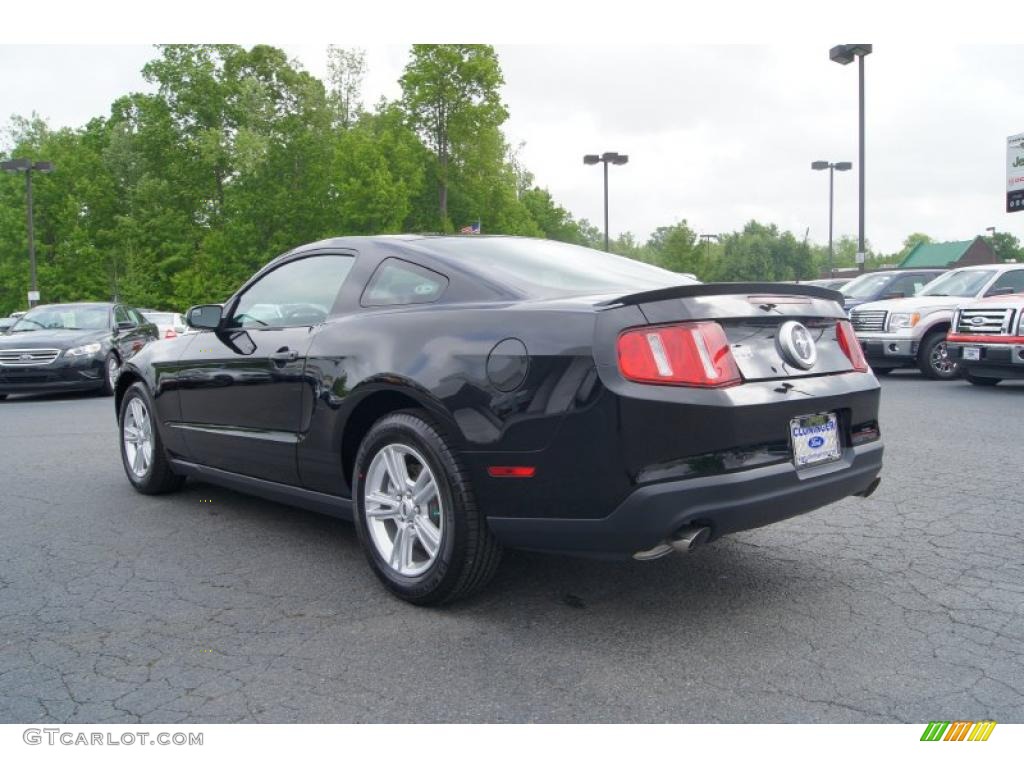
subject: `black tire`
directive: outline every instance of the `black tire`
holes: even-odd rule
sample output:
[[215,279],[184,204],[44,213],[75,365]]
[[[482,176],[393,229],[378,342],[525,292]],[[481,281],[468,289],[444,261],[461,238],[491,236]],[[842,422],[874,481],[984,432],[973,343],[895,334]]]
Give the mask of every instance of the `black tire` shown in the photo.
[[[453,451],[442,427],[424,411],[397,411],[382,418],[374,424],[361,443],[356,457],[353,474],[356,531],[368,563],[385,587],[400,598],[417,605],[435,605],[461,599],[483,588],[494,574],[500,561],[501,551],[477,505],[467,471]],[[440,541],[432,563],[420,575],[406,576],[388,564],[372,538],[366,513],[365,489],[372,460],[386,446],[410,447],[423,457],[435,480],[439,501]]]
[[931,379],[945,381],[954,380],[960,376],[959,365],[946,354],[946,331],[937,331],[928,334],[921,343],[918,354],[918,367],[922,374]]
[[876,376],[888,376],[895,368],[873,368],[872,370]]
[[964,372],[963,377],[973,385],[980,386],[986,386],[990,387],[999,384],[1001,380],[1000,378],[984,377],[974,375],[968,372]]
[[[151,398],[144,384],[138,381],[128,388],[121,403],[118,420],[120,452],[124,469],[129,480],[138,492],[148,495],[158,495],[172,492],[180,489],[186,478],[174,473],[167,458],[157,425]],[[125,440],[125,425],[126,415],[134,400],[140,400],[150,420],[152,447],[151,461],[142,474],[138,474],[132,469]]]
[[103,384],[100,391],[103,396],[110,396],[114,395],[116,386],[111,380],[110,371],[110,367],[112,363],[120,367],[120,360],[114,352],[109,352],[104,361],[103,374]]

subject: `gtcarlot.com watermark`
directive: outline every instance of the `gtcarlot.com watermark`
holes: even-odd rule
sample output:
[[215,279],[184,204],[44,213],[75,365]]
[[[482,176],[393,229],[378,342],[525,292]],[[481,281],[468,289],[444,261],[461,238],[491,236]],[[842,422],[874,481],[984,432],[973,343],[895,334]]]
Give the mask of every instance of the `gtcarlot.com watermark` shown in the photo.
[[118,733],[95,731],[79,731],[56,728],[27,728],[22,735],[23,740],[27,745],[104,746],[202,746],[204,733],[126,731]]

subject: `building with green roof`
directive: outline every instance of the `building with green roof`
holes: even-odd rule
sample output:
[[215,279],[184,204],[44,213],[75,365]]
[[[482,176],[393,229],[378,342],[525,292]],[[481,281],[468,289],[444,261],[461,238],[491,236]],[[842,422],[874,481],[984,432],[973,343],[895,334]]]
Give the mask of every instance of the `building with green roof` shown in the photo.
[[952,268],[980,264],[996,263],[998,259],[990,244],[983,237],[979,236],[972,240],[935,243],[919,243],[913,247],[897,267],[902,269],[911,268]]

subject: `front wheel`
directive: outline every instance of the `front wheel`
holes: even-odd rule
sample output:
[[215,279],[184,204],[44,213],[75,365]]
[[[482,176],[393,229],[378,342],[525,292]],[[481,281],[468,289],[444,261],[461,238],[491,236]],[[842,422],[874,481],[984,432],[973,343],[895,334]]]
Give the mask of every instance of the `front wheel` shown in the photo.
[[928,334],[920,345],[918,356],[918,366],[920,370],[926,377],[936,380],[952,380],[958,377],[960,372],[957,362],[949,355],[944,331],[939,331]]
[[371,429],[360,445],[354,468],[355,521],[357,533],[371,568],[390,591],[413,604],[428,605],[454,601],[481,589],[494,574],[502,553],[477,506],[467,473],[446,439],[442,428],[422,411],[403,411],[383,417]]
[[156,417],[148,392],[142,382],[136,382],[125,393],[119,413],[120,443],[123,466],[130,482],[139,492],[149,495],[156,495],[178,490],[184,482],[184,477],[174,473],[166,456],[155,421]]
[[109,397],[115,393],[116,385],[120,370],[120,362],[115,353],[112,352],[107,355],[104,365],[104,377],[102,390],[102,394]]
[[997,385],[1001,380],[1000,378],[984,377],[974,375],[968,372],[965,372],[963,377],[973,385],[980,386],[989,386],[989,387]]

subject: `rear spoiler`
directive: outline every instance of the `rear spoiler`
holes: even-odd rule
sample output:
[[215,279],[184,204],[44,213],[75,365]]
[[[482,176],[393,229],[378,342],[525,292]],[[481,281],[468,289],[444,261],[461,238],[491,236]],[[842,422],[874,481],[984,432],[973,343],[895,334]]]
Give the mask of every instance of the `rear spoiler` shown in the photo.
[[770,297],[802,296],[833,301],[843,304],[844,296],[838,291],[813,285],[778,283],[742,283],[725,282],[676,286],[631,294],[605,300],[597,305],[607,307],[633,305],[672,299],[726,295],[741,295],[754,296],[769,303]]

